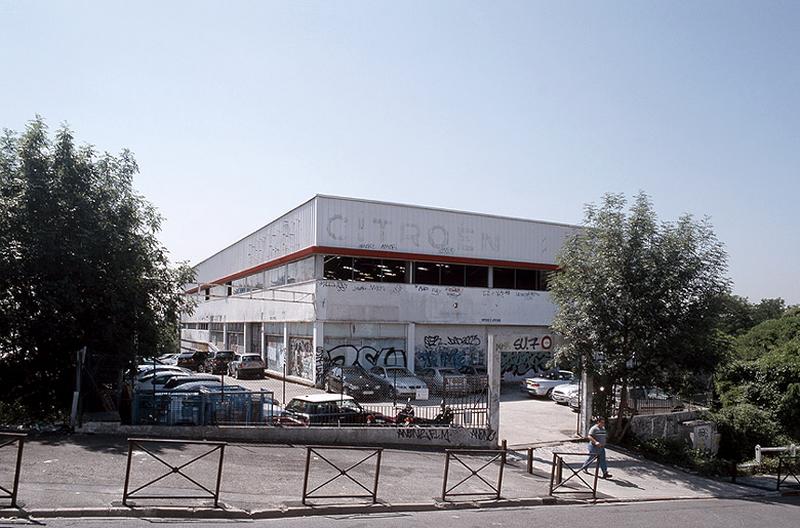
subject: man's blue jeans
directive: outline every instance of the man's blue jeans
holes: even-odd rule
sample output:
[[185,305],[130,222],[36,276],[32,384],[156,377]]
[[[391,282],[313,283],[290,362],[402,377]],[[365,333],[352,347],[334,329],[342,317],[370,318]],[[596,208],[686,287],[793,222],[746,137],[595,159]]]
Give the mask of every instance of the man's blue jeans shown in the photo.
[[[596,446],[589,442],[589,455],[596,454],[602,475],[606,475],[608,472],[606,458],[605,448]],[[589,456],[581,468],[582,469],[587,469],[594,461],[594,457]]]

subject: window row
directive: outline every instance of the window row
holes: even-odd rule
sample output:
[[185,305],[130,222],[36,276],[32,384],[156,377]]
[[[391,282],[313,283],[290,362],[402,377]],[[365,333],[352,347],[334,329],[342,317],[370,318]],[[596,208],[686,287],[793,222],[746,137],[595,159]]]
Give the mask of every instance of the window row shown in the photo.
[[[393,283],[408,283],[428,285],[487,288],[491,282],[493,288],[547,291],[548,271],[513,268],[493,267],[431,262],[410,262],[398,260],[325,255],[323,262],[323,278],[329,280]],[[263,289],[315,279],[315,257],[309,257],[229,282],[225,285],[205,290],[206,300],[214,296],[239,295]]]
[[[485,288],[489,286],[489,267],[444,263],[422,262],[413,262],[410,266],[406,261],[339,256],[325,256],[323,272],[324,279],[351,281],[398,283]],[[495,267],[491,269],[493,287],[501,289],[518,289],[543,291],[547,289],[547,271]]]

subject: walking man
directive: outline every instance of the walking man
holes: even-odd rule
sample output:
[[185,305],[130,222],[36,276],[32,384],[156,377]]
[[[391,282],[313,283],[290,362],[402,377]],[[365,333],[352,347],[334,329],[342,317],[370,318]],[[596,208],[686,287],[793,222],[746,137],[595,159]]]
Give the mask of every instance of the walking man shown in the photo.
[[602,478],[610,478],[612,475],[608,473],[605,450],[606,438],[605,419],[601,417],[597,420],[596,424],[591,427],[588,433],[589,447],[589,457],[583,465],[581,469],[588,473],[588,466],[592,463],[593,459],[592,455],[596,454],[599,465],[602,472]]

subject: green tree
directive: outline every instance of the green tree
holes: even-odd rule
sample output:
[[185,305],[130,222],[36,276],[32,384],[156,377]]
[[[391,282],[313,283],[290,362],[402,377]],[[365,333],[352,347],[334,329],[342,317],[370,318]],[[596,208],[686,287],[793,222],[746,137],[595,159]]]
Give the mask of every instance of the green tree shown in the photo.
[[781,318],[766,320],[735,340],[735,360],[719,367],[716,377],[716,388],[724,410],[730,407],[752,405],[769,415],[782,427],[783,431],[796,439],[800,439],[800,311],[787,310]]
[[[707,220],[697,221],[687,215],[674,222],[659,222],[647,194],[639,193],[626,213],[627,201],[623,195],[607,194],[599,207],[587,205],[584,227],[566,242],[559,256],[560,272],[554,275],[550,283],[551,295],[559,308],[552,327],[563,336],[563,343],[557,351],[557,360],[581,364],[605,390],[597,395],[600,414],[612,415],[614,387],[620,388],[621,407],[625,408],[626,388],[633,386],[656,386],[675,391],[688,388],[713,372],[724,350],[724,343],[716,329],[723,296],[729,291],[729,281],[726,277],[726,255]],[[616,422],[616,435],[622,434],[621,422]]]
[[118,370],[130,365],[137,355],[150,356],[167,347],[174,348],[180,309],[192,309],[179,287],[192,280],[192,271],[187,265],[171,266],[165,249],[156,238],[162,221],[156,210],[132,188],[132,180],[138,169],[133,157],[127,150],[118,155],[98,154],[89,146],[76,147],[71,131],[63,126],[51,141],[45,123],[37,117],[21,136],[6,130],[0,142],[0,286],[0,383],[4,388],[4,403],[21,407],[30,417],[51,416],[68,408],[74,376],[75,351],[84,346]]

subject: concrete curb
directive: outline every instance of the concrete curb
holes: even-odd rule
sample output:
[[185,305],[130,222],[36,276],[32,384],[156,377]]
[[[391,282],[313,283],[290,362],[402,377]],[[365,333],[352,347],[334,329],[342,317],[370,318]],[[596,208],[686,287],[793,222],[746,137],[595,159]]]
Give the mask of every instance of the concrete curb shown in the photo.
[[532,507],[537,506],[558,506],[699,500],[720,499],[749,499],[784,496],[785,493],[772,492],[758,494],[706,496],[679,496],[635,498],[606,498],[588,499],[546,496],[526,498],[460,502],[445,502],[439,501],[420,503],[387,503],[340,505],[290,506],[250,511],[224,506],[220,508],[197,507],[193,508],[177,507],[138,507],[76,508],[33,509],[29,510],[4,508],[0,509],[0,518],[151,518],[215,519],[252,520],[303,517],[307,516],[366,515],[378,513],[399,513],[452,510]]
[[224,506],[220,508],[199,507],[195,508],[169,507],[137,507],[75,508],[29,509],[31,510],[0,508],[0,518],[167,518],[252,520],[312,516],[351,515],[356,514],[391,513],[515,507],[525,507],[558,504],[554,497],[536,497],[520,499],[505,499],[485,501],[458,502],[402,503],[391,504],[387,503],[340,505],[296,506],[247,511]]

